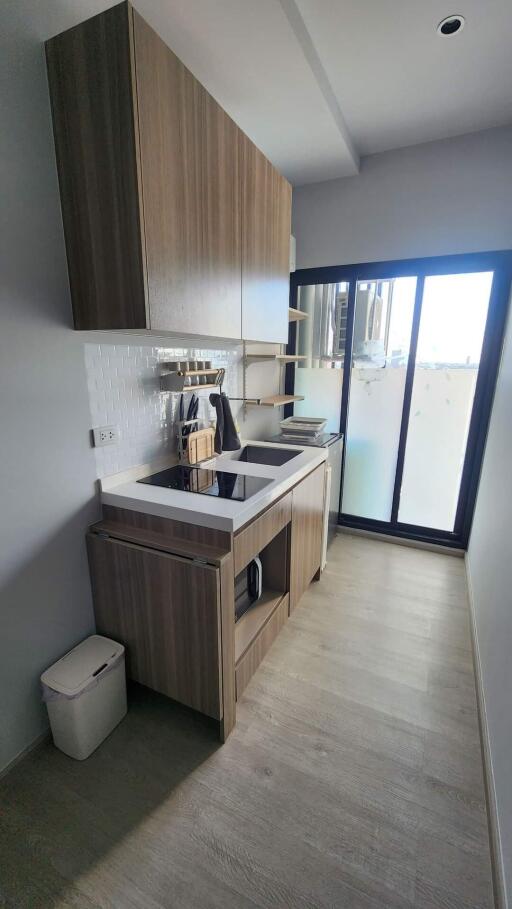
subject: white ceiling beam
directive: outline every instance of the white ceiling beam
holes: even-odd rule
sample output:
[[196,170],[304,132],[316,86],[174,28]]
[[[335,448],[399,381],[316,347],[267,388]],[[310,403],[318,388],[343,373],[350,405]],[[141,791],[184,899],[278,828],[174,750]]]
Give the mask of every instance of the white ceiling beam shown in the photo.
[[340,135],[345,155],[348,155],[353,167],[353,174],[358,174],[360,166],[360,157],[350,133],[343,114],[310,34],[295,0],[279,0],[282,8],[298,42],[305,58],[313,74]]

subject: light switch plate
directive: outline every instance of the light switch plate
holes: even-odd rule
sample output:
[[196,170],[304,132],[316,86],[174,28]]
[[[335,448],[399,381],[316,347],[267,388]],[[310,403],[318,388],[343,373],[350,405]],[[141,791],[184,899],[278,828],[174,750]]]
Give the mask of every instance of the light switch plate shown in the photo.
[[93,428],[93,434],[94,446],[99,447],[118,443],[119,441],[120,435],[118,427],[114,426],[103,426],[105,427]]

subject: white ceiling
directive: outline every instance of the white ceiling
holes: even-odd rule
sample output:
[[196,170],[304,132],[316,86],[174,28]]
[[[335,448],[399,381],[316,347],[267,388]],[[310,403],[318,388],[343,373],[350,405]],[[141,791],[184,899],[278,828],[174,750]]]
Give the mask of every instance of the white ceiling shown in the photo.
[[318,181],[344,174],[357,172],[357,155],[344,137],[315,77],[279,0],[135,0],[134,5],[240,126],[271,160],[293,183]]
[[[264,153],[295,185],[358,173],[360,156],[512,122],[512,0],[425,0],[134,0],[134,5]],[[440,38],[435,29],[442,17],[459,12],[467,18],[464,30],[452,38]],[[80,18],[79,7],[90,6],[94,11],[111,6],[113,0],[68,0],[70,15]]]
[[[362,155],[460,134],[512,122],[512,0],[362,0],[297,0],[305,23],[321,59],[356,146]],[[446,15],[461,13],[467,18],[464,30],[450,38],[441,38],[435,27]]]

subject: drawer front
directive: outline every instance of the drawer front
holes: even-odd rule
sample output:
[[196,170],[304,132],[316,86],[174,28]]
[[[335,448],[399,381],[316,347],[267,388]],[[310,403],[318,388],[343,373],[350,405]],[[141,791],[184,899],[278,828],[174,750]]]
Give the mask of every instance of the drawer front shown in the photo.
[[234,538],[234,571],[236,576],[291,520],[291,512],[292,494],[288,493],[259,517],[253,521]]
[[259,634],[237,664],[236,669],[236,696],[238,699],[287,620],[289,609],[289,596],[287,593]]

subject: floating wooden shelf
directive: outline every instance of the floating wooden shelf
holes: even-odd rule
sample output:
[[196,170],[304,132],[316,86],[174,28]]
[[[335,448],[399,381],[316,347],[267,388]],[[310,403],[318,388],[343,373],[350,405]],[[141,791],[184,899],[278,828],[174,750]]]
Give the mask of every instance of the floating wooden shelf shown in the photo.
[[268,354],[247,354],[246,359],[248,363],[252,362],[275,361],[279,362],[281,364],[296,363],[307,359],[306,355]]
[[285,364],[290,363],[296,363],[307,360],[307,355],[290,355],[284,354],[282,355],[277,355],[276,358],[278,361]]
[[245,359],[247,363],[253,362],[274,361],[277,355],[268,353],[270,354],[246,354]]
[[275,408],[298,401],[304,400],[304,396],[279,394],[263,397],[249,396],[246,391],[246,370],[251,362],[260,362],[271,360],[282,365],[289,363],[295,363],[307,358],[301,355],[293,355],[270,353],[247,353],[246,344],[244,341],[243,350],[243,394],[241,398],[231,397],[231,401],[240,401],[244,403],[244,408],[250,405],[255,406],[271,407]]
[[255,399],[247,399],[246,403],[256,405],[254,406],[279,407],[291,403],[304,400],[304,396],[290,395],[274,395],[263,398]]
[[299,310],[289,307],[289,321],[291,322],[300,321],[308,318],[308,314]]
[[253,642],[279,605],[286,593],[281,591],[269,590],[264,590],[261,599],[244,614],[235,625],[235,666]]

